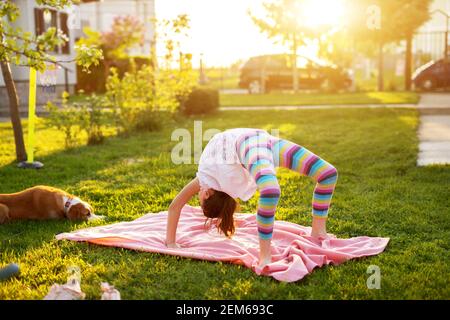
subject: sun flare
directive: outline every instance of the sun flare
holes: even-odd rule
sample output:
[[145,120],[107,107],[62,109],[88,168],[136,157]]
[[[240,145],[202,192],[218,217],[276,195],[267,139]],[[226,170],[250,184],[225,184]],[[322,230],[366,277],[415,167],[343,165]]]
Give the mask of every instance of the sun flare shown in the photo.
[[303,20],[307,26],[312,27],[327,25],[334,27],[338,26],[342,23],[342,19],[344,11],[344,5],[342,0],[307,0],[302,7],[302,12]]
[[[226,1],[216,0],[197,0],[193,1],[179,0],[156,0],[156,11],[158,18],[174,18],[177,14],[186,13],[191,19],[191,27],[188,38],[183,44],[184,50],[193,54],[194,66],[198,67],[200,59],[203,56],[203,64],[209,66],[224,66],[249,57],[264,54],[270,54],[288,51],[284,45],[278,42],[276,43],[265,34],[260,31],[250,18],[248,10],[257,16],[264,16],[262,3],[269,0],[230,0]],[[307,26],[312,28],[324,26],[330,26],[334,29],[343,25],[345,10],[345,0],[300,0],[295,2],[300,6],[294,10],[296,18]],[[313,58],[317,55],[318,47],[317,43],[311,43],[299,49],[299,53]]]

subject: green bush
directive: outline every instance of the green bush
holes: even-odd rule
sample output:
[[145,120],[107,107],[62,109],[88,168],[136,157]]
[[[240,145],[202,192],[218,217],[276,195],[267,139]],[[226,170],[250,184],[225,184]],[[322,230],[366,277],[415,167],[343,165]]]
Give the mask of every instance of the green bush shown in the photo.
[[67,93],[63,93],[63,104],[59,107],[50,102],[47,103],[47,109],[49,113],[47,120],[47,124],[65,133],[65,145],[67,149],[77,145],[81,133],[85,132],[87,136],[87,145],[94,145],[103,143],[104,139],[103,129],[111,120],[112,113],[107,108],[107,100],[103,97],[94,95],[89,97],[82,103],[68,103],[67,97]]
[[105,138],[103,128],[111,122],[111,113],[109,109],[108,101],[105,97],[93,95],[86,100],[87,105],[81,107],[85,115],[83,126],[88,136],[88,145],[93,145],[102,144]]
[[158,69],[156,72],[152,66],[145,66],[138,70],[134,69],[120,77],[117,69],[112,68],[106,84],[106,97],[111,105],[115,116],[116,126],[120,134],[128,134],[134,131],[154,131],[158,130],[162,127],[160,121],[161,113],[174,113],[180,108],[180,97],[183,101],[188,95],[195,82],[191,69],[184,70]]
[[387,85],[388,91],[397,91],[398,87],[397,89],[397,85],[394,80],[390,80],[388,83],[388,87]]
[[60,131],[64,133],[65,139],[65,148],[71,148],[76,146],[78,142],[80,134],[82,133],[82,128],[85,116],[84,111],[77,108],[72,105],[67,105],[63,104],[61,108],[49,101],[46,106],[49,115],[46,120],[46,121],[49,126],[57,128]]
[[141,110],[143,111],[138,112],[133,128],[134,131],[143,132],[149,132],[158,131],[162,129],[165,120],[162,116],[163,111],[157,111],[149,112],[145,110]]
[[197,87],[190,93],[185,101],[183,101],[181,110],[184,114],[188,115],[201,114],[206,114],[213,113],[218,110],[219,106],[219,94],[218,90],[209,88],[201,88]]

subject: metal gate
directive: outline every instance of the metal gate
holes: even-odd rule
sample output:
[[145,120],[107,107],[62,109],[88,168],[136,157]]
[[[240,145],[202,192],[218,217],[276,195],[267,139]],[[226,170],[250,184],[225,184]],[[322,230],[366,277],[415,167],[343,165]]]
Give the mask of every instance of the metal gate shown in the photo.
[[444,58],[445,51],[446,37],[448,38],[448,32],[444,31],[427,31],[425,32],[419,32],[415,34],[413,41],[413,50],[414,56],[413,65],[414,69],[418,67],[431,60],[436,60]]

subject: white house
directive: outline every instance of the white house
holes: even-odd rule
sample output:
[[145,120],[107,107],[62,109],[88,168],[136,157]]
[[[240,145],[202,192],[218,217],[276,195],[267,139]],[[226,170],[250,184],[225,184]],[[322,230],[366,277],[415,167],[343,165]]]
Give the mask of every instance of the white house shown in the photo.
[[[74,49],[76,28],[78,27],[76,11],[79,11],[77,6],[60,10],[49,9],[45,11],[45,6],[38,6],[34,0],[11,0],[19,9],[20,15],[14,23],[15,26],[19,27],[23,30],[38,35],[44,32],[50,27],[56,27],[62,30],[69,37],[69,42],[64,45],[57,48],[52,53],[58,61],[73,61],[75,57],[75,51]],[[37,105],[43,105],[49,100],[59,97],[64,90],[72,92],[76,82],[76,66],[74,62],[63,62],[61,67],[49,63],[49,70],[43,74],[38,73],[37,86],[38,84],[37,97]],[[28,105],[28,93],[29,71],[29,67],[17,66],[11,64],[12,73],[18,94],[21,107]],[[0,73],[0,113],[6,113],[9,108],[9,101],[3,77]],[[83,3],[88,2],[97,1],[95,0],[82,0]]]
[[[38,106],[46,104],[48,100],[58,100],[64,90],[73,93],[77,82],[75,58],[75,51],[74,46],[77,39],[83,35],[82,28],[88,26],[97,31],[108,31],[116,15],[133,15],[139,18],[146,25],[145,44],[134,54],[149,54],[152,43],[154,32],[151,21],[155,14],[155,0],[81,0],[80,5],[57,11],[53,9],[46,11],[44,6],[38,6],[34,0],[11,0],[19,7],[20,15],[14,24],[21,29],[38,35],[51,27],[57,27],[69,36],[69,42],[65,45],[58,48],[52,53],[58,61],[73,61],[62,63],[62,67],[49,64],[50,69],[43,74],[38,73],[38,79],[37,102]],[[29,67],[11,65],[12,72],[20,100],[21,109],[26,109],[28,102]],[[3,78],[0,72],[0,115],[7,113],[10,105]]]
[[154,31],[154,27],[151,20],[155,17],[155,0],[103,0],[81,5],[80,7],[81,27],[88,26],[94,30],[101,32],[109,31],[115,17],[120,16],[130,15],[135,17],[143,23],[145,27],[144,42],[143,46],[134,50],[131,54],[146,55],[150,55],[152,44],[153,46]]
[[417,30],[413,49],[415,53],[425,55],[431,59],[437,60],[444,56],[445,48],[445,37],[449,38],[446,43],[450,44],[450,39],[447,28],[450,28],[450,0],[433,0],[430,6],[430,20]]
[[[419,30],[423,32],[426,31],[432,32],[433,31],[441,31],[445,30],[446,22],[446,17],[442,12],[450,15],[450,0],[435,0],[431,2],[430,9],[431,15],[429,21],[422,26]],[[441,13],[434,11],[441,10]]]

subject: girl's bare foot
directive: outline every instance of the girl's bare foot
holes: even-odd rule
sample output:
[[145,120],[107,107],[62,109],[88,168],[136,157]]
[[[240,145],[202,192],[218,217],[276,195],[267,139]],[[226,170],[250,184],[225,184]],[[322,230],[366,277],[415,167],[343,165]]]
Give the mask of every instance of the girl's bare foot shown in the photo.
[[319,239],[323,239],[327,238],[327,233],[326,231],[316,232],[313,230],[311,233],[311,237],[313,237]]
[[258,266],[261,268],[264,268],[266,265],[271,263],[272,261],[271,257],[266,257],[268,258],[266,258],[261,259],[260,257],[259,264]]
[[311,236],[315,238],[325,238],[327,237],[326,226],[326,218],[323,218],[315,216],[314,215],[312,223],[312,227]]

